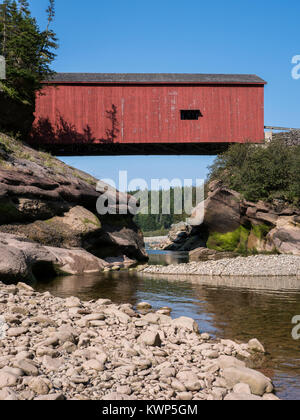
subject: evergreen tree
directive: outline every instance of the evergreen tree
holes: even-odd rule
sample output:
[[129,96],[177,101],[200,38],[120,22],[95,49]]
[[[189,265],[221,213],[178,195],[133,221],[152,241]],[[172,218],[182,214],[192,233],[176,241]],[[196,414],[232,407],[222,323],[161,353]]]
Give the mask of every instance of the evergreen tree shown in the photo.
[[28,103],[33,104],[35,99],[35,94],[41,87],[41,81],[50,76],[53,72],[50,66],[55,57],[55,51],[58,47],[55,33],[49,28],[55,16],[55,0],[49,0],[49,5],[47,9],[48,22],[46,30],[41,31],[35,18],[31,16],[28,2],[25,0],[4,0],[0,13],[0,48],[1,54],[6,58],[6,66],[7,80],[3,83],[10,95]]

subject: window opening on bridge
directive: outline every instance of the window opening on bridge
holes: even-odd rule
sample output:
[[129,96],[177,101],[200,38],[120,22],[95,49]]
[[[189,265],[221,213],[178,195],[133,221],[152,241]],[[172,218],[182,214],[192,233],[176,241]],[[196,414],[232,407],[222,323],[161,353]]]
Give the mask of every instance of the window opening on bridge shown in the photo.
[[197,120],[201,117],[203,116],[200,110],[181,110],[181,120]]

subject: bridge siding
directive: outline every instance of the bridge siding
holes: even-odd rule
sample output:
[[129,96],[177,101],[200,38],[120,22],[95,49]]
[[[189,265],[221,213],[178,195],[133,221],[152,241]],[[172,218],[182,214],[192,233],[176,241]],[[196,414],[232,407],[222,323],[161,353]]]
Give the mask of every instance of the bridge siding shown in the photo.
[[[126,144],[151,143],[210,143],[243,142],[247,141],[258,142],[264,140],[264,85],[215,85],[159,84],[155,85],[143,84],[79,84],[63,84],[56,86],[49,85],[45,86],[42,95],[37,96],[35,126],[41,121],[47,119],[54,129],[59,124],[60,116],[76,133],[83,134],[88,125],[95,143],[107,140],[106,130],[111,130],[112,126],[111,121],[107,117],[106,111],[110,111],[113,103],[117,108],[117,115],[118,131],[115,141]],[[200,109],[204,116],[197,121],[181,121],[180,114],[181,109]],[[80,142],[81,140],[65,132],[63,142],[67,143]],[[31,140],[41,143],[51,143],[55,140],[48,135],[44,135],[37,140]]]

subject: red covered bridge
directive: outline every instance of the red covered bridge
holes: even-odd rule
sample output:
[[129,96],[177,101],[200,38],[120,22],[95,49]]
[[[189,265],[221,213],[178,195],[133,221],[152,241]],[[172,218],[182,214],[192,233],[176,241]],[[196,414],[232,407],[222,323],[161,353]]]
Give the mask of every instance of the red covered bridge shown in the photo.
[[264,91],[265,81],[254,75],[163,74],[97,74],[57,73],[51,80],[45,81],[43,90],[37,97],[34,127],[30,141],[33,146],[40,146],[57,155],[94,155],[159,154],[213,154],[225,150],[229,144],[249,142],[260,143],[264,138]]

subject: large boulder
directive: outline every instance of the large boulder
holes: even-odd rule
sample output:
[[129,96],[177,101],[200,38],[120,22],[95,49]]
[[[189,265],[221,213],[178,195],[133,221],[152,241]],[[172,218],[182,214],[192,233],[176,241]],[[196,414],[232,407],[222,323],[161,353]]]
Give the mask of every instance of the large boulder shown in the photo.
[[81,206],[75,206],[61,216],[56,216],[45,221],[44,220],[40,220],[27,224],[22,224],[4,225],[0,228],[2,232],[14,234],[20,234],[28,238],[33,241],[50,246],[69,248],[83,248],[91,250],[94,242],[97,240],[101,232],[101,224],[98,218],[93,213]]
[[54,275],[59,273],[68,274],[82,274],[102,271],[109,264],[104,261],[83,250],[69,250],[61,248],[47,247],[31,242],[25,238],[18,237],[18,236],[0,233],[0,281],[8,281],[15,282],[21,280],[27,281],[37,278],[41,279],[48,275]]
[[235,385],[241,383],[248,384],[251,390],[251,393],[255,395],[262,396],[266,393],[271,393],[273,390],[273,386],[269,378],[268,378],[261,373],[257,371],[243,367],[230,367],[223,370],[222,374],[227,384],[228,388],[233,389]]
[[276,248],[277,251],[283,254],[287,254],[300,255],[300,223],[296,221],[296,217],[282,217],[277,223],[275,228],[268,234],[267,239],[268,243],[267,245],[268,249]]
[[[233,231],[240,227],[241,219],[241,208],[240,206],[242,198],[240,194],[230,189],[224,187],[214,183],[209,186],[210,191],[208,197],[205,201],[203,208],[203,203],[201,203],[197,206],[189,220],[190,224],[196,226],[199,220],[203,219],[202,225],[206,227],[211,232],[225,233]],[[203,218],[198,215],[204,212]]]

